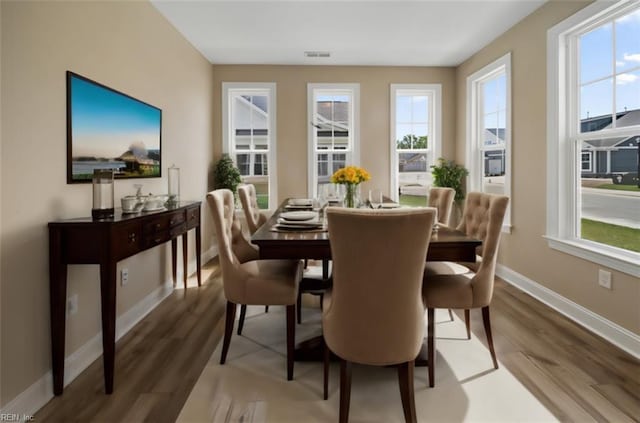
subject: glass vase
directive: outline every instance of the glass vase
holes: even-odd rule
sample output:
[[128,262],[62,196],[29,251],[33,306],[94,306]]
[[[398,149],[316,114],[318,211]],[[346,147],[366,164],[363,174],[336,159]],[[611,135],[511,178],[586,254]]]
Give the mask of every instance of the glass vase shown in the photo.
[[345,198],[344,203],[346,208],[354,208],[358,207],[359,203],[358,188],[358,184],[347,183],[346,186]]

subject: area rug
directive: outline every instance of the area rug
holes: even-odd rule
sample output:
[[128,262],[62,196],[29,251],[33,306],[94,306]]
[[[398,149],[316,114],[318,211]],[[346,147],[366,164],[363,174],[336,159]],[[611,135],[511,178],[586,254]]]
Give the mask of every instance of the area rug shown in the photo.
[[[249,307],[242,336],[233,335],[226,364],[219,365],[221,344],[215,351],[199,378],[178,418],[178,422],[251,422],[255,423],[334,422],[338,420],[339,400],[339,364],[332,363],[330,377],[329,400],[322,401],[322,363],[295,362],[294,381],[286,381],[285,330],[284,307],[270,307],[269,313],[264,313],[264,307]],[[474,336],[467,341],[464,323],[456,317],[452,322],[446,310],[438,310],[436,316],[437,353],[436,368],[436,386],[428,389],[427,368],[416,368],[415,380],[415,396],[418,421],[423,422],[549,422],[558,420],[502,366],[494,371],[488,349]],[[350,422],[404,422],[396,369],[354,365],[352,380]],[[300,341],[321,333],[321,317],[320,310],[306,307],[303,311],[303,323],[296,328],[296,340]]]

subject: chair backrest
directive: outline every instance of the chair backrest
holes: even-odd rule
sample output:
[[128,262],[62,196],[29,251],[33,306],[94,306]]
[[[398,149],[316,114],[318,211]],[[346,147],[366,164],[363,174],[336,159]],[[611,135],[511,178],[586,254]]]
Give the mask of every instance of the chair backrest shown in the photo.
[[477,192],[472,192],[467,194],[462,220],[457,229],[475,238],[482,240],[478,253],[483,258],[473,280],[474,307],[481,307],[489,304],[492,298],[496,261],[503,221],[509,201],[509,197]]
[[435,217],[435,210],[426,208],[417,209],[373,210],[351,209],[328,207],[327,212],[329,237],[331,246],[333,265],[333,287],[323,312],[323,330],[327,344],[334,353],[347,360],[364,364],[381,365],[402,363],[415,359],[422,345],[424,308],[421,295],[423,272],[428,246]]
[[238,193],[250,233],[252,234],[256,232],[258,228],[266,222],[267,218],[260,210],[258,206],[255,186],[252,184],[246,184],[238,187]]
[[437,215],[438,223],[445,225],[449,225],[450,217],[455,196],[455,190],[451,188],[439,187],[433,187],[429,189],[428,202],[428,206],[433,207],[437,209]]
[[207,201],[212,213],[214,226],[219,252],[219,260],[221,268],[226,298],[234,302],[242,302],[241,281],[246,280],[246,275],[240,268],[240,264],[258,258],[257,249],[248,242],[242,233],[240,222],[235,214],[234,195],[229,189],[218,189],[207,194]]

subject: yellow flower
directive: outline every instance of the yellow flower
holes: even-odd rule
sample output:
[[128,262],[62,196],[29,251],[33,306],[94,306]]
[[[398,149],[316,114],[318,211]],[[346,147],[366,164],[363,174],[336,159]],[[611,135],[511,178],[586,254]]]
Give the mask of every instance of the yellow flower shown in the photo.
[[339,169],[332,175],[330,179],[332,183],[345,184],[354,184],[356,185],[362,182],[370,180],[371,178],[370,174],[364,169],[356,166],[349,166]]

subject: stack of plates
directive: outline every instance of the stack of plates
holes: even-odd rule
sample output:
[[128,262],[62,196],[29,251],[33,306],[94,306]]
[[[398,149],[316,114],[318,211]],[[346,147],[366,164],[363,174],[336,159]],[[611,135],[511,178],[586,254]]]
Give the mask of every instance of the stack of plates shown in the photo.
[[317,212],[309,211],[291,211],[281,213],[275,226],[278,229],[298,230],[313,229],[318,229],[323,227],[322,223],[319,219]]
[[285,205],[286,210],[287,209],[294,210],[307,210],[312,209],[313,205],[313,203],[312,199],[305,199],[302,198],[298,199],[290,199],[287,205]]

